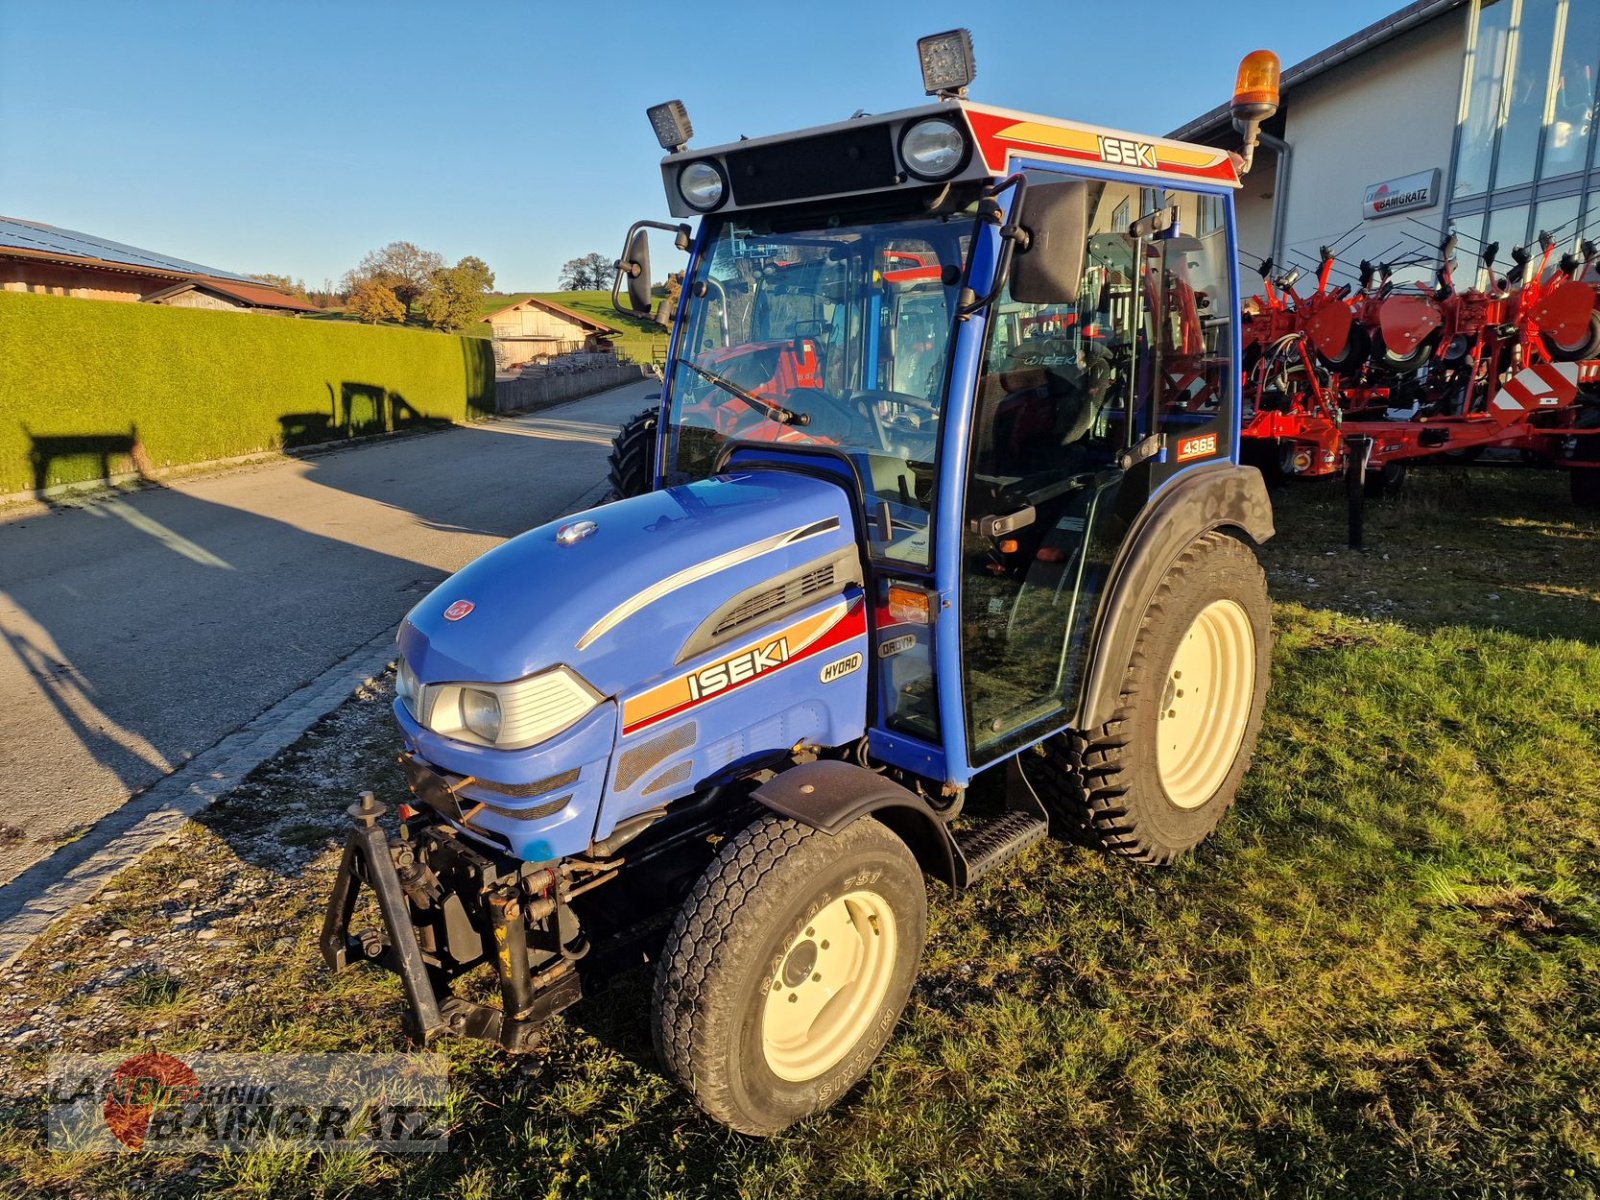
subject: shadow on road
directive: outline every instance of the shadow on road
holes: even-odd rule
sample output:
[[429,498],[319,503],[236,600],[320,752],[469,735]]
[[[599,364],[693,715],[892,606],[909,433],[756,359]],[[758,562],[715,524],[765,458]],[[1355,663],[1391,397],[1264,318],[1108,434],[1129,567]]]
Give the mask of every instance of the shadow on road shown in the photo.
[[70,478],[109,481],[113,475],[126,473],[118,468],[125,464],[143,482],[148,482],[152,471],[147,453],[139,437],[137,425],[131,425],[127,434],[116,432],[49,435],[36,434],[24,423],[21,428],[31,443],[28,456],[36,498],[46,503],[51,502],[47,494],[52,475],[58,470],[72,467],[93,468],[92,473],[81,470],[68,470],[64,473]]
[[[301,686],[396,622],[419,598],[493,539],[511,537],[563,511],[601,480],[612,425],[551,416],[462,428],[309,459],[280,474],[234,475],[197,487],[157,487],[92,499],[56,498],[45,516],[0,525],[0,686],[14,701],[0,709],[0,776],[9,804],[3,824],[25,831],[22,837],[0,830],[0,882],[30,883],[29,865]],[[74,455],[111,470],[122,455],[137,461],[138,432],[33,437],[36,478],[48,481],[51,465]],[[402,428],[419,420],[402,396],[357,381],[329,394],[334,414],[353,429],[376,420]],[[477,540],[458,551],[421,531],[444,532]],[[396,515],[378,523],[362,500],[381,505]],[[304,490],[304,479],[356,501]]]

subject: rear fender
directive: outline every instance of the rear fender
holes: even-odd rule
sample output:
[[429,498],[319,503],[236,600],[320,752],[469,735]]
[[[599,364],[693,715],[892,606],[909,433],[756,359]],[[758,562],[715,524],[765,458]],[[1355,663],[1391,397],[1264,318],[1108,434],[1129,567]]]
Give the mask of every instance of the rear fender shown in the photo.
[[752,797],[767,809],[831,836],[858,819],[869,815],[880,821],[904,840],[925,872],[955,887],[955,858],[947,826],[921,797],[882,775],[841,760],[820,760],[786,770],[754,791]]
[[1119,705],[1125,669],[1150,599],[1173,562],[1193,540],[1214,529],[1245,533],[1257,545],[1271,538],[1275,532],[1270,501],[1261,473],[1255,468],[1221,461],[1184,472],[1146,506],[1130,531],[1102,598],[1080,711],[1074,725],[1079,730],[1094,730],[1109,721]]

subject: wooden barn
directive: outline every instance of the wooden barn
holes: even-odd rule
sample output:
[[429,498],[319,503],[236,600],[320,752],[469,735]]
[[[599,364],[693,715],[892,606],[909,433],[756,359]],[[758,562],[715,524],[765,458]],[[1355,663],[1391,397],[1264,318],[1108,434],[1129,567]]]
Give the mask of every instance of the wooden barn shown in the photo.
[[583,351],[608,351],[613,339],[621,335],[622,330],[555,302],[537,297],[528,297],[494,312],[482,319],[491,326],[497,368],[504,370],[522,365],[536,359]]

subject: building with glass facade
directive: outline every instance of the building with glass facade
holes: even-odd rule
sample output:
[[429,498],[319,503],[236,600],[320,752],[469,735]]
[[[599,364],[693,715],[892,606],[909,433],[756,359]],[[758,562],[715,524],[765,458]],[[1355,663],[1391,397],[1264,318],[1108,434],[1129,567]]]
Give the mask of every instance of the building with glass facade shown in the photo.
[[[1600,244],[1600,163],[1595,160],[1595,120],[1600,71],[1600,0],[1420,0],[1284,72],[1284,102],[1240,199],[1240,243],[1250,254],[1304,266],[1319,249],[1352,229],[1342,261],[1352,267],[1359,258],[1407,263],[1397,274],[1420,279],[1432,273],[1441,228],[1459,233],[1457,280],[1467,281],[1482,244],[1498,243],[1497,272],[1505,273],[1513,246],[1533,244],[1543,230],[1570,246],[1583,234]],[[1174,131],[1183,138],[1229,146],[1232,134],[1225,105]]]

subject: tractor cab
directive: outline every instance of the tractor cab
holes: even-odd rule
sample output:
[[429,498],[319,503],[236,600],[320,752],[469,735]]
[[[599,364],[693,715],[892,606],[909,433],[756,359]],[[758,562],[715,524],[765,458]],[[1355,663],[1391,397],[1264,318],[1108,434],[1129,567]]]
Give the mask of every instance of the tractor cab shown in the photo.
[[[530,1051],[544,1021],[639,961],[654,963],[653,1027],[664,1064],[720,1122],[768,1135],[840,1099],[885,1045],[910,992],[927,929],[926,879],[968,889],[1055,831],[1097,838],[1110,853],[1159,866],[1192,851],[1217,827],[1249,765],[1269,680],[1270,601],[1251,547],[1274,532],[1261,474],[1238,463],[1241,358],[1232,197],[1277,92],[1277,58],[1259,51],[1244,60],[1235,101],[1242,155],[971,103],[971,37],[960,29],[919,42],[929,104],[700,150],[679,101],[650,109],[672,222],[638,222],[618,263],[612,301],[638,314],[653,309],[648,231],[664,230],[688,256],[659,401],[620,430],[612,450],[612,501],[513,538],[459,572],[416,606],[400,627],[395,706],[409,791],[396,841],[373,794],[359,802],[321,937],[331,967],[374,961],[402,975],[418,1040],[458,1031]],[[499,1006],[454,992],[455,980],[482,968],[499,983]],[[370,891],[382,926],[351,932]]]
[[[1104,587],[1139,513],[1183,471],[1234,462],[1238,425],[1236,281],[1231,213],[1238,168],[1230,154],[990,109],[953,96],[933,105],[787,136],[690,151],[677,101],[651,111],[667,140],[663,172],[674,216],[699,215],[659,408],[647,417],[660,431],[653,469],[629,489],[673,488],[741,466],[834,473],[847,484],[862,542],[863,584],[874,610],[871,751],[882,760],[963,788],[979,770],[1074,719]],[[649,277],[640,225],[630,232],[618,284]]]

